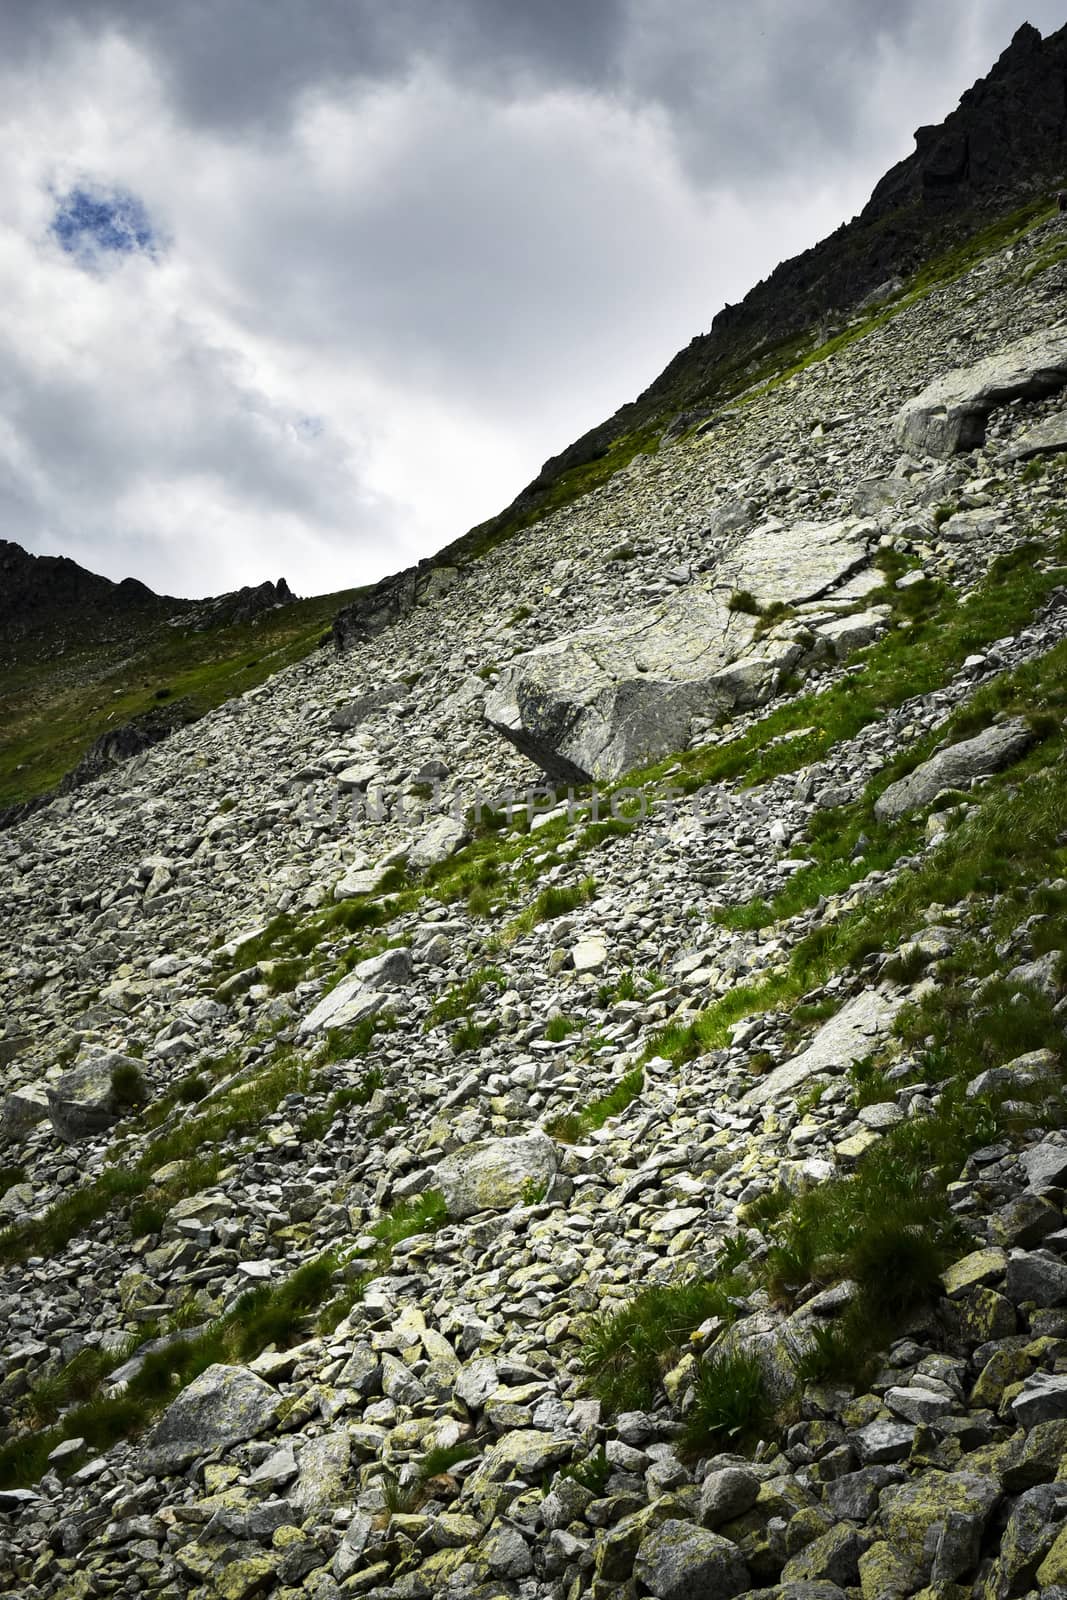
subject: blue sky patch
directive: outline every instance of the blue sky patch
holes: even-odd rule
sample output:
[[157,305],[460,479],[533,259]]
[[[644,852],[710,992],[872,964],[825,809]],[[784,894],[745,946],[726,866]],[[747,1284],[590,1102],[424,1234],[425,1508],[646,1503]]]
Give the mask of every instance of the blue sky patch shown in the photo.
[[156,256],[161,241],[142,202],[133,194],[118,188],[108,189],[77,186],[58,199],[50,230],[62,248],[82,265],[89,268],[101,265],[106,257],[139,253]]

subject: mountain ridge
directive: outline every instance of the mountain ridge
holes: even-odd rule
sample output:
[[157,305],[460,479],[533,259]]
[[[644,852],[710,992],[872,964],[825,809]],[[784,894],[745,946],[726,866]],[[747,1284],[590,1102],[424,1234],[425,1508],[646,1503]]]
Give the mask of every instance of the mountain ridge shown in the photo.
[[1067,318],[1067,217],[1007,225],[808,362],[789,356],[708,427],[688,426],[473,561],[422,570],[347,651],[310,650],[0,836],[0,1587],[4,1600],[81,1600],[150,1593],[162,1600],[801,1600],[1054,1600],[1067,1581]]
[[941,124],[921,126],[914,134],[916,149],[882,176],[860,214],[806,251],[780,264],[738,303],[719,310],[708,333],[696,335],[639,395],[549,459],[505,510],[444,546],[438,553],[372,586],[366,598],[335,621],[335,643],[344,649],[401,612],[431,567],[457,565],[551,509],[568,481],[602,462],[617,467],[673,424],[692,425],[746,386],[746,370],[757,357],[832,316],[843,316],[867,296],[920,268],[932,254],[976,232],[991,215],[1006,213],[1047,192],[1067,174],[1067,26],[1046,38],[1025,22],[989,72],[964,93],[957,107]]

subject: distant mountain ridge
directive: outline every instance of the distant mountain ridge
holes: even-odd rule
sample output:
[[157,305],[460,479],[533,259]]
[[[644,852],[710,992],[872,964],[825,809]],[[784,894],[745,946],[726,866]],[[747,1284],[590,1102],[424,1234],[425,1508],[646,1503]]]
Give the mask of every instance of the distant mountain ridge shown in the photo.
[[0,666],[35,646],[51,655],[90,634],[92,638],[172,618],[195,630],[246,622],[267,611],[296,601],[284,577],[202,600],[160,595],[132,576],[116,581],[90,571],[66,556],[35,555],[12,541],[0,539]]
[[520,493],[509,512],[534,506],[566,469],[595,460],[621,435],[678,411],[710,404],[747,355],[808,328],[830,314],[847,311],[891,279],[916,271],[936,251],[991,216],[1003,214],[1063,180],[1067,167],[1067,25],[1046,39],[1028,22],[1019,29],[990,72],[971,87],[943,123],[921,127],[915,132],[916,149],[881,178],[863,212],[812,248],[780,265],[738,304],[722,308],[708,333],[695,337],[639,397],[545,463],[538,477]]
[[643,393],[544,463],[538,475],[502,513],[466,533],[420,565],[382,581],[337,618],[334,638],[345,649],[411,608],[414,591],[431,567],[458,565],[583,490],[582,473],[604,466],[600,481],[633,452],[633,437],[691,423],[743,390],[756,360],[790,339],[857,308],[869,296],[920,269],[933,255],[1062,183],[1067,173],[1067,25],[1045,39],[1034,25],[1024,23],[988,74],[964,93],[957,108],[940,124],[920,127],[915,134],[916,149],[881,178],[863,211],[815,246],[780,265],[739,303],[722,308],[707,333],[695,336]]

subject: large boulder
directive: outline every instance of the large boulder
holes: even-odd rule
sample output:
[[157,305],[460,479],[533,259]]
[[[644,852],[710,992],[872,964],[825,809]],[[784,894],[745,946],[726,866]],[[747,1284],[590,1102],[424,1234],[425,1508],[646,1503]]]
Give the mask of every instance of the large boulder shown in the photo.
[[750,1576],[740,1551],[731,1541],[694,1523],[669,1518],[641,1541],[634,1566],[634,1574],[648,1592],[659,1600],[730,1600],[750,1587]]
[[851,520],[828,524],[764,525],[742,536],[716,569],[713,582],[704,587],[690,586],[654,607],[626,612],[540,646],[519,657],[504,670],[485,701],[486,719],[553,778],[567,783],[612,778],[687,745],[695,718],[716,718],[765,703],[804,654],[811,633],[780,627],[761,635],[758,615],[730,600],[744,593],[755,607],[802,604],[826,594],[866,564],[875,523]]
[[436,1168],[437,1185],[443,1193],[450,1216],[461,1219],[483,1211],[508,1209],[536,1191],[545,1192],[555,1176],[557,1166],[555,1148],[546,1136],[536,1134],[528,1137],[507,1138],[464,1146],[447,1157]]
[[806,1049],[768,1074],[742,1097],[741,1105],[747,1109],[766,1104],[784,1095],[792,1095],[799,1086],[818,1073],[826,1071],[844,1072],[849,1066],[867,1056],[888,1032],[897,1012],[904,1003],[904,994],[891,995],[878,990],[867,990],[849,1000],[840,1011],[820,1028]]
[[267,1383],[244,1367],[216,1364],[209,1367],[188,1385],[170,1405],[146,1442],[151,1462],[166,1463],[174,1469],[204,1455],[251,1439],[265,1430],[276,1418],[280,1395]]
[[975,448],[984,443],[986,418],[996,406],[1016,398],[1034,398],[1053,393],[1067,385],[1067,327],[1060,325],[1033,333],[967,367],[950,370],[902,407],[893,425],[896,442],[911,454],[947,457],[956,452]]
[[140,1077],[141,1063],[118,1052],[106,1051],[64,1073],[55,1083],[46,1086],[48,1114],[58,1137],[68,1143],[108,1130],[128,1108],[114,1083],[117,1069],[125,1069],[128,1074]]
[[974,778],[999,771],[1019,758],[1033,742],[1034,734],[1024,719],[1011,719],[1002,724],[993,725],[974,737],[938,752],[907,776],[890,785],[875,803],[875,816],[882,821],[893,820],[929,805],[941,791],[969,784]]

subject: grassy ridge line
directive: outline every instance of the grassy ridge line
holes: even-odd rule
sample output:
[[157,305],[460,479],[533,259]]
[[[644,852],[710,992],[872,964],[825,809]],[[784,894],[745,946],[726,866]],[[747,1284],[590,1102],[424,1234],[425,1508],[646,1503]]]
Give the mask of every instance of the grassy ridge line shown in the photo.
[[198,632],[155,621],[116,663],[113,644],[73,650],[52,663],[35,662],[5,673],[0,702],[0,808],[29,799],[54,787],[74,766],[97,737],[168,700],[184,700],[198,716],[260,684],[276,672],[307,656],[317,645],[339,607],[361,592],[353,590],[297,602],[249,623]]

